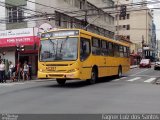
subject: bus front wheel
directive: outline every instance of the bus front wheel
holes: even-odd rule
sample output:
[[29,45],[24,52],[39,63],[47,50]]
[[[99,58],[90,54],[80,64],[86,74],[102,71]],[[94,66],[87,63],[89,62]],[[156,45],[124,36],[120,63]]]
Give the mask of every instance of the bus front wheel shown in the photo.
[[98,77],[98,73],[96,69],[94,68],[93,67],[91,74],[91,79],[87,80],[89,84],[95,84]]
[[57,83],[60,85],[64,85],[66,83],[66,79],[56,79]]

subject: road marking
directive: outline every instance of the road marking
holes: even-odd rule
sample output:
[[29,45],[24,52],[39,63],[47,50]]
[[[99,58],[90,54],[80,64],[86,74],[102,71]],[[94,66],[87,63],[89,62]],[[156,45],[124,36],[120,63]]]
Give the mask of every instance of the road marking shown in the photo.
[[0,86],[8,86],[19,85],[26,84],[24,83],[1,83]]
[[6,83],[1,83],[0,86],[12,86],[14,84]]
[[[160,77],[160,76],[156,76],[146,75],[137,75],[133,77],[151,77],[149,78],[156,77],[156,78]],[[132,77],[134,76],[130,75],[128,75]]]
[[122,79],[115,79],[117,80],[112,80],[115,82],[120,80]]
[[150,69],[146,69],[144,70],[132,75],[130,76],[135,76],[136,75],[144,72]]
[[122,80],[128,77],[124,77],[117,79],[113,80],[114,82]]
[[142,77],[138,77],[128,80],[126,80],[131,82],[139,79]]
[[150,83],[157,78],[150,78],[150,79],[143,81],[149,83]]

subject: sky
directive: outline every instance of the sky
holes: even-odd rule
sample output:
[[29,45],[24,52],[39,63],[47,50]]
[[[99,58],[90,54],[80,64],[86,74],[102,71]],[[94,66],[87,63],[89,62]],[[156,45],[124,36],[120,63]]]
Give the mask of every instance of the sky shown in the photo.
[[[154,22],[156,25],[156,30],[157,40],[160,40],[160,9],[156,10],[154,9]],[[157,4],[153,6],[154,5],[149,6],[150,8],[160,8],[160,3],[158,4]],[[153,1],[157,1],[159,0],[155,0]],[[150,1],[152,0],[148,0]]]

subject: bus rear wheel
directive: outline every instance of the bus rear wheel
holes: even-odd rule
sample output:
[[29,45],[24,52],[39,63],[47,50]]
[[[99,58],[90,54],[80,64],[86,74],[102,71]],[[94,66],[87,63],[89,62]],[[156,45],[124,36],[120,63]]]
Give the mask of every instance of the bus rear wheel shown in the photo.
[[118,70],[118,76],[117,74],[118,78],[122,77],[122,67],[119,67]]
[[93,67],[91,74],[91,79],[90,79],[86,81],[90,84],[95,84],[98,77],[98,73],[96,69],[94,68]]
[[60,85],[64,85],[66,83],[66,79],[56,79],[57,83]]

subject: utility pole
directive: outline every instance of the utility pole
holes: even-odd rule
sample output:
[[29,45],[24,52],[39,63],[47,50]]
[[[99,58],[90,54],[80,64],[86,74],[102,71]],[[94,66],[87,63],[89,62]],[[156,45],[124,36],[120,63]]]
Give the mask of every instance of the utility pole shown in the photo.
[[159,54],[158,56],[159,50],[159,40],[157,40],[157,53],[156,57],[158,58]]
[[[20,52],[25,50],[24,45],[19,45],[19,43],[16,47],[16,51],[18,52],[18,63],[17,64],[21,63],[20,62]],[[20,77],[20,71],[18,69],[17,81],[19,81]]]
[[[117,18],[117,37],[119,34],[119,13],[117,12],[116,16]],[[119,0],[117,0],[116,7],[116,11],[118,11],[118,7]]]
[[142,60],[144,57],[144,48],[143,50],[144,44],[144,36],[142,34]]

